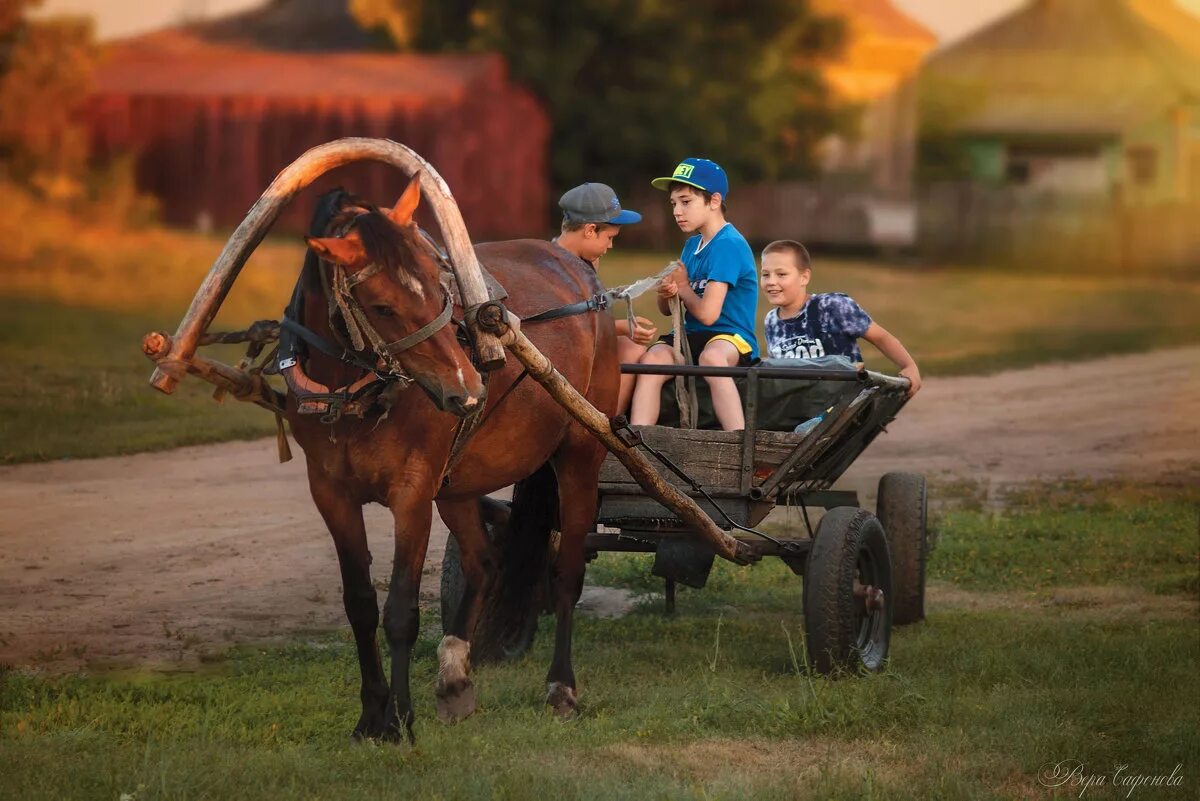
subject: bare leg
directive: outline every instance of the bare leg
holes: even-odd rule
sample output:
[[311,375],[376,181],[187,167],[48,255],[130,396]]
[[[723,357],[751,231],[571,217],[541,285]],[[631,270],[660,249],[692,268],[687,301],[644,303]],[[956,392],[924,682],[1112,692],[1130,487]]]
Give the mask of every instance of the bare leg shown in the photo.
[[554,655],[547,677],[547,701],[562,718],[575,715],[577,705],[576,682],[571,659],[571,646],[574,610],[581,593],[585,568],[585,540],[595,521],[597,504],[596,479],[604,454],[599,444],[580,428],[573,426],[554,460],[559,486],[561,539],[557,557],[554,561],[554,604],[557,617]]
[[391,691],[385,714],[386,722],[384,738],[398,740],[403,732],[412,743],[413,739],[412,727],[414,716],[409,683],[411,652],[419,631],[419,587],[429,536],[432,517],[431,491],[424,493],[405,488],[394,492],[389,504],[395,519],[395,554],[390,588],[384,608],[384,628],[388,643],[391,661]]
[[[657,375],[639,375],[633,391],[632,406],[630,417],[632,425],[653,425],[657,423],[660,411],[662,387],[670,377]],[[640,361],[644,364],[669,365],[676,363],[673,350],[665,344],[656,344],[649,349]]]
[[[617,337],[618,358],[620,363],[638,363],[647,351],[646,347],[635,343],[630,337],[622,336]],[[623,374],[621,378],[618,398],[617,413],[622,414],[627,412],[634,390],[636,376]]]
[[470,679],[470,643],[478,618],[492,560],[491,546],[486,537],[479,501],[473,499],[461,501],[438,501],[438,508],[443,520],[458,541],[465,584],[464,594],[452,620],[443,621],[445,635],[438,649],[439,672],[436,690],[438,717],[445,723],[452,723],[470,716],[476,709],[473,685]]
[[311,494],[333,538],[341,570],[344,607],[354,634],[360,670],[362,713],[353,733],[355,739],[381,737],[385,728],[385,710],[388,699],[388,685],[384,675],[376,639],[376,631],[379,619],[378,602],[370,574],[371,557],[368,548],[362,509],[343,488],[315,472],[310,465],[310,482]]
[[[745,429],[744,414],[739,393],[733,378],[706,377],[713,403],[714,411],[723,429],[727,431]],[[712,340],[706,346],[699,356],[698,363],[703,366],[737,366],[740,356],[735,346],[726,340]]]

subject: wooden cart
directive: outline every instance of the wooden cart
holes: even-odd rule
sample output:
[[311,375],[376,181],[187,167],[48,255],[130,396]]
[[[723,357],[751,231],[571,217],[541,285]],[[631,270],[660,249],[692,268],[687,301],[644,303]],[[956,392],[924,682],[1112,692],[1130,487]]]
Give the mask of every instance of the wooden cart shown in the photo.
[[[803,579],[803,606],[809,663],[821,673],[882,669],[888,653],[891,625],[916,622],[924,617],[924,579],[927,550],[925,481],[919,474],[889,473],[881,477],[875,515],[861,507],[856,492],[834,489],[834,484],[906,403],[907,380],[871,372],[813,367],[712,368],[623,365],[624,372],[695,376],[722,375],[743,380],[746,427],[742,432],[684,429],[662,426],[615,428],[622,437],[648,453],[663,479],[694,500],[717,525],[766,556],[778,557]],[[588,537],[588,550],[655,553],[653,573],[665,580],[666,612],[674,612],[676,584],[700,588],[705,585],[715,554],[678,516],[648,494],[612,454],[602,467],[596,531]],[[803,434],[760,429],[760,382],[765,381],[839,382],[838,399],[815,427]],[[518,610],[497,622],[505,627],[504,653],[519,654],[531,643],[538,609]],[[443,568],[443,614],[452,613],[460,584],[456,550],[451,542]],[[799,507],[804,527],[756,529],[776,506]],[[809,523],[808,506],[827,510],[814,529]]]

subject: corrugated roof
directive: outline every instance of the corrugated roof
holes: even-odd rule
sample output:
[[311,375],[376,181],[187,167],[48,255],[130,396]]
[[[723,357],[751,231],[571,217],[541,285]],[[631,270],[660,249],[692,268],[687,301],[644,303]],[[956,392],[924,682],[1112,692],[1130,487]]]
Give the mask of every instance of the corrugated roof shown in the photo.
[[421,98],[459,98],[473,83],[490,75],[503,75],[503,62],[498,55],[425,55],[370,53],[292,53],[210,43],[184,31],[170,30],[120,42],[108,47],[94,77],[94,93],[105,94],[246,97]]
[[1195,56],[1200,57],[1200,18],[1182,8],[1173,0],[1131,0],[1131,6],[1144,20],[1181,47]]
[[186,26],[188,32],[212,42],[288,51],[350,51],[378,49],[382,42],[374,35],[362,29],[349,11],[349,0],[272,0],[261,7]]
[[937,103],[944,128],[970,133],[1114,135],[1178,105],[1200,102],[1200,59],[1146,23],[1124,0],[1037,0],[929,59],[920,76],[925,115]]

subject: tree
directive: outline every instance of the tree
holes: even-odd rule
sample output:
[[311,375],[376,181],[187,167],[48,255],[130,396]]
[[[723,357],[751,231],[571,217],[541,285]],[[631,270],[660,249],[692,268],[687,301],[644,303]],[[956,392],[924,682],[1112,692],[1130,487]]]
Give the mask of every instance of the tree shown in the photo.
[[53,200],[79,196],[88,158],[86,132],[74,117],[86,95],[97,56],[90,21],[68,18],[29,21],[25,13],[42,0],[0,0],[0,166],[9,178],[34,189]]
[[819,62],[837,53],[844,39],[841,19],[815,14],[804,0],[757,0],[751,4],[727,0],[572,0],[456,0],[446,3],[416,0],[353,0],[389,10],[409,34],[403,45],[424,50],[453,49],[466,45],[473,49],[498,51],[505,56],[515,79],[530,87],[545,102],[553,122],[551,152],[553,176],[560,187],[599,177],[624,191],[671,167],[681,158],[692,154],[718,160],[736,180],[791,177],[809,174],[814,143],[847,123],[845,112],[835,106],[819,71]]

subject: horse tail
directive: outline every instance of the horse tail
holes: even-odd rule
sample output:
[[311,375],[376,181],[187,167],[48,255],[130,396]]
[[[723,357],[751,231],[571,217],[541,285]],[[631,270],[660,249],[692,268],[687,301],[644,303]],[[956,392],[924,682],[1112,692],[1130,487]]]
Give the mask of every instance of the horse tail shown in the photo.
[[497,525],[493,541],[496,553],[496,568],[472,640],[473,660],[481,662],[518,658],[528,650],[535,636],[538,618],[549,597],[550,532],[558,528],[559,504],[558,480],[552,466],[548,461],[531,475],[515,485],[508,525]]

